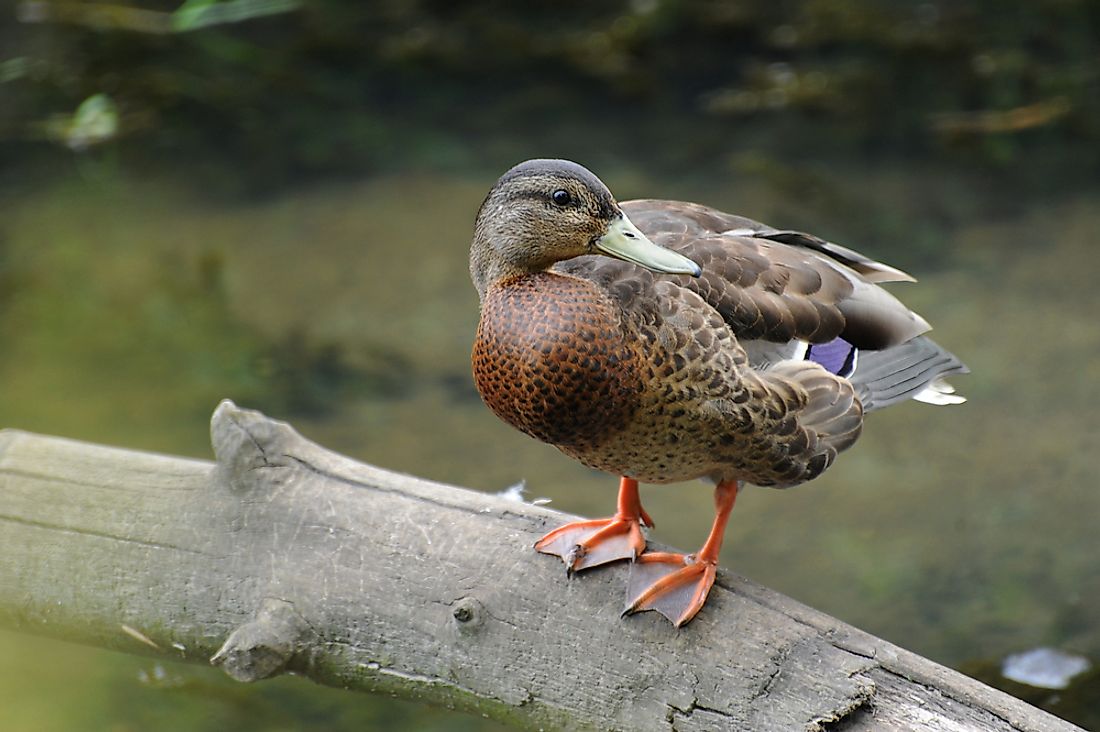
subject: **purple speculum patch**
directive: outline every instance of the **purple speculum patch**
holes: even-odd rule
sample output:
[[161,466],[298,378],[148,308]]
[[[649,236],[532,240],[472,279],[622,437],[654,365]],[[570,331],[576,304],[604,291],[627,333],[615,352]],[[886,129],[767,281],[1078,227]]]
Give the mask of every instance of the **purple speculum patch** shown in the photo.
[[849,376],[854,371],[857,350],[853,345],[840,337],[826,343],[809,345],[806,355],[806,359],[817,363],[832,373],[845,377]]

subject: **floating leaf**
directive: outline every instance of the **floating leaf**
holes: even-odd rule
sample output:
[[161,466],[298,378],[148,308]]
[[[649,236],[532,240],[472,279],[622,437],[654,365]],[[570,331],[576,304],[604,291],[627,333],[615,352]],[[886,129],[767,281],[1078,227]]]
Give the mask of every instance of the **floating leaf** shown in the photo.
[[91,96],[81,103],[72,117],[64,136],[65,143],[74,150],[83,150],[91,146],[105,142],[117,135],[119,117],[117,108],[111,97],[101,93]]
[[1071,655],[1052,648],[1041,647],[1006,657],[1002,665],[1002,675],[1008,679],[1035,687],[1049,689],[1064,689],[1068,687],[1072,678],[1088,670],[1091,666],[1089,660],[1081,656]]
[[31,60],[25,57],[17,57],[0,62],[0,84],[5,83],[23,78],[29,75],[32,65]]
[[294,11],[300,7],[300,0],[230,0],[226,3],[215,0],[188,0],[172,14],[172,29],[177,32],[186,32],[213,25],[241,22],[250,19]]

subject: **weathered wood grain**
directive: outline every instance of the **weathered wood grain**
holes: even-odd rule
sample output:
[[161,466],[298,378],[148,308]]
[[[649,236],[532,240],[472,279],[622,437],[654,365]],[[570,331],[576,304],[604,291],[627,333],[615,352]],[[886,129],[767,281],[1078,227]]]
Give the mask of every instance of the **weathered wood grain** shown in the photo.
[[257,680],[290,670],[331,686],[386,693],[480,713],[530,729],[713,730],[983,730],[1043,732],[1078,729],[1031,706],[734,575],[721,572],[710,602],[693,623],[679,631],[652,613],[620,620],[627,568],[619,565],[567,579],[559,564],[539,557],[530,549],[535,538],[567,517],[546,509],[386,471],[342,457],[302,438],[287,425],[224,401],[211,420],[216,464],[110,448],[9,430],[0,432],[0,625],[122,650],[214,663],[239,680]]

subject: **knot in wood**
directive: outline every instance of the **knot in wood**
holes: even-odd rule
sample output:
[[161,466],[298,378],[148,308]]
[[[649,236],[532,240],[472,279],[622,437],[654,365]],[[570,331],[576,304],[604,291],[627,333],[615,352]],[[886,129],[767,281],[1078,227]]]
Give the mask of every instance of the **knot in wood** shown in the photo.
[[225,672],[238,681],[251,682],[275,676],[286,670],[304,638],[306,626],[289,602],[269,598],[264,603],[255,619],[240,626],[232,632],[218,652],[210,659],[212,664],[221,667]]
[[452,605],[452,617],[455,625],[461,633],[470,633],[483,624],[484,616],[484,607],[475,597],[462,597]]

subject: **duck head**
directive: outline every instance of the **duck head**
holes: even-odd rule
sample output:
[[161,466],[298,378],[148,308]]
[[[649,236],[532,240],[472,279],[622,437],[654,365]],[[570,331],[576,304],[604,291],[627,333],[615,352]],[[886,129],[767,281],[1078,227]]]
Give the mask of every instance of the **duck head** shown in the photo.
[[627,218],[603,182],[583,166],[566,160],[536,159],[520,163],[505,173],[490,190],[477,215],[470,257],[470,274],[481,297],[492,282],[545,270],[556,262],[587,254],[600,254],[634,263],[657,272],[700,276],[701,270],[695,262],[673,251],[654,244]]

